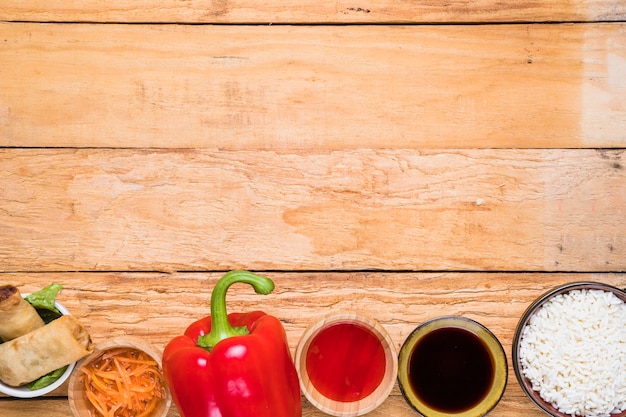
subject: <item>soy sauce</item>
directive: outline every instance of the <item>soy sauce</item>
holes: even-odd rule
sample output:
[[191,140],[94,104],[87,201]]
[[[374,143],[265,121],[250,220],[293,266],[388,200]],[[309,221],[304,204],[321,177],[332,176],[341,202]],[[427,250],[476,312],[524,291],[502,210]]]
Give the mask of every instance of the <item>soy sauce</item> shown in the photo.
[[409,382],[414,393],[423,403],[440,412],[457,413],[471,409],[483,400],[491,388],[494,378],[494,365],[492,357],[487,347],[479,337],[470,331],[459,327],[445,327],[434,330],[423,336],[415,345],[409,359],[408,368]]

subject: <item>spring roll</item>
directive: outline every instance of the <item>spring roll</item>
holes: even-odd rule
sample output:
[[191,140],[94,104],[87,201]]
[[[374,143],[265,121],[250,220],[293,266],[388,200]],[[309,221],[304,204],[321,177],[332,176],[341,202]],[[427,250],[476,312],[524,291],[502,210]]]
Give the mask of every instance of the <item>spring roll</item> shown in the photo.
[[18,289],[12,285],[5,285],[0,287],[0,339],[7,341],[14,339],[44,326],[44,322],[31,304],[24,300]]
[[12,386],[20,386],[35,380],[48,373],[80,359],[93,351],[93,347],[90,336],[87,331],[74,316],[62,316],[39,329],[0,345],[0,379],[6,384]]

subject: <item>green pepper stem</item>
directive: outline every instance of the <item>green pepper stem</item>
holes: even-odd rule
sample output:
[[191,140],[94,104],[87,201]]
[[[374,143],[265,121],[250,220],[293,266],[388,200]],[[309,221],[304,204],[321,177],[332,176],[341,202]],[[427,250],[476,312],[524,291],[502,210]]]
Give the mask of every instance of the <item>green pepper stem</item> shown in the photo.
[[218,282],[214,288],[211,297],[211,329],[209,333],[200,337],[197,342],[198,346],[210,350],[220,341],[230,337],[248,334],[248,330],[245,326],[240,328],[231,326],[228,320],[228,316],[226,306],[226,294],[229,287],[236,283],[243,283],[250,284],[254,289],[256,293],[266,295],[272,292],[274,288],[274,283],[269,278],[252,273],[248,271],[238,270],[233,270],[225,274]]

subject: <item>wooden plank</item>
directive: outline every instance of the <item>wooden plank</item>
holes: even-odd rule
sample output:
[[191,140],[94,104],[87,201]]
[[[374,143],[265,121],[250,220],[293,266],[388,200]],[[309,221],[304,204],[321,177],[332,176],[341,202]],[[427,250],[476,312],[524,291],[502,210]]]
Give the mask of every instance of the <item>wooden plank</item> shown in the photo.
[[175,3],[162,0],[135,0],[131,2],[120,0],[110,0],[104,4],[96,0],[4,0],[0,12],[0,20],[13,21],[120,22],[250,23],[380,23],[415,22],[419,23],[446,22],[466,23],[478,22],[597,21],[616,21],[626,19],[626,4],[620,0],[588,0],[576,1],[570,0],[519,2],[511,0],[507,1],[487,0],[444,2],[440,0],[430,0],[422,2],[385,0],[355,2],[342,0],[322,2],[318,0],[283,1],[267,1],[235,0],[223,1],[193,0]]
[[[3,412],[3,417],[19,417],[44,415],[48,417],[67,417],[71,415],[70,408],[66,398],[61,398],[38,400],[16,400],[5,398],[0,398],[0,408]],[[521,392],[510,394],[500,402],[490,416],[498,417],[507,416],[541,417],[545,415],[526,399]],[[367,414],[368,417],[414,417],[418,415],[410,408],[396,389],[378,408]],[[328,415],[316,409],[303,397],[303,417],[327,417]],[[181,416],[173,405],[167,417],[177,417]]]
[[221,270],[242,267],[267,270],[461,270],[622,271],[626,269],[626,207],[624,150],[437,150],[417,152],[409,149],[287,153],[248,151],[86,149],[0,149],[0,269],[6,271],[145,270]]
[[[14,417],[37,416],[45,415],[47,417],[67,417],[71,415],[70,408],[66,398],[58,398],[52,399],[48,398],[43,400],[17,400],[5,398],[0,398],[0,408],[3,412],[3,417]],[[512,394],[502,400],[490,415],[496,417],[507,416],[541,417],[546,416],[524,397],[520,391],[515,398]],[[403,397],[396,391],[391,394],[382,405],[366,415],[369,417],[413,417],[418,415],[409,408]],[[303,397],[303,417],[327,417],[328,415],[314,408],[307,400]],[[167,417],[177,417],[181,416],[173,405]]]
[[137,147],[195,147],[227,149],[269,149],[440,148],[476,147],[495,148],[572,148],[625,147],[626,137],[626,23],[616,24],[443,26],[282,26],[88,25],[0,23],[0,146]]
[[[340,311],[355,312],[374,318],[384,326],[398,347],[419,323],[440,315],[460,315],[477,320],[485,325],[499,338],[509,359],[509,375],[507,388],[502,400],[492,414],[498,416],[542,416],[540,412],[524,396],[514,376],[510,361],[512,339],[517,322],[525,309],[534,299],[549,289],[573,281],[588,280],[607,283],[622,288],[626,287],[626,274],[444,273],[266,273],[276,284],[275,292],[267,296],[259,296],[242,284],[231,287],[228,300],[229,311],[244,311],[261,309],[280,318],[284,323],[292,353],[305,329],[327,314]],[[182,273],[168,274],[146,273],[0,273],[0,281],[13,283],[25,291],[34,291],[52,282],[60,282],[65,286],[58,298],[89,330],[95,343],[100,343],[112,336],[128,335],[150,340],[159,350],[193,321],[208,314],[210,291],[222,273]],[[55,411],[45,414],[54,417],[67,415],[68,406],[64,398],[39,401],[0,399],[0,407],[3,417],[21,417],[25,415],[39,415],[40,411],[54,404]],[[414,412],[407,406],[396,387],[389,398],[370,415],[377,417],[392,415],[400,417],[414,416]],[[325,414],[316,410],[305,400],[304,416],[321,417]],[[178,415],[173,409],[169,416]]]

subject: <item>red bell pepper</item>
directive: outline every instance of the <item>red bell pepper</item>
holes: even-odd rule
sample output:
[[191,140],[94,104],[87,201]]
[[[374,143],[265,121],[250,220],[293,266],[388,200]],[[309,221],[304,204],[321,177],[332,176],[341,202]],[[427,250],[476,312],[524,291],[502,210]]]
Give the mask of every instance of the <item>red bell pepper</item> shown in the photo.
[[260,311],[227,314],[225,300],[227,290],[232,284],[241,282],[252,285],[257,293],[268,294],[274,289],[274,284],[270,279],[245,271],[230,271],[219,280],[211,295],[211,315],[191,324],[182,336],[178,336],[168,343],[163,353],[163,371],[176,405],[182,417],[302,417],[302,405],[299,380],[287,342],[284,328],[278,319]]

